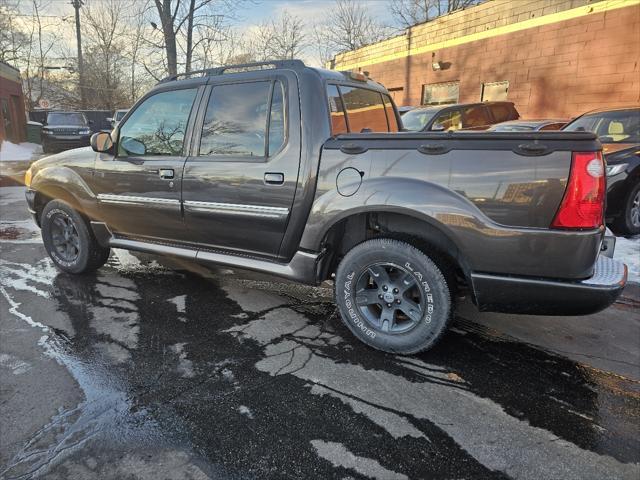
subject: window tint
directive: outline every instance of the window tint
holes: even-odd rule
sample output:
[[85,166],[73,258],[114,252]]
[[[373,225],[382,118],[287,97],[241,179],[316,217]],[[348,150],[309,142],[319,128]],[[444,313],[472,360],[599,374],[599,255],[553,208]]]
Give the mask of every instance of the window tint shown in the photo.
[[434,116],[437,112],[437,110],[430,110],[422,109],[418,108],[418,109],[411,110],[403,115],[402,120],[403,125],[405,129],[412,131],[421,131]]
[[438,116],[433,123],[431,129],[434,130],[454,131],[458,130],[462,128],[462,113],[458,110],[454,110],[446,112],[439,115]]
[[563,126],[565,124],[561,123],[553,123],[546,125],[539,129],[542,131],[556,130],[560,130]]
[[389,129],[390,132],[395,132],[399,131],[397,120],[394,110],[393,105],[389,96],[387,95],[382,95],[384,103],[385,111],[386,111]]
[[346,124],[343,104],[337,88],[335,85],[329,85],[327,88],[329,107],[331,122],[331,129],[332,135],[337,135],[343,133],[347,133],[348,130]]
[[120,130],[120,136],[118,144],[118,155],[127,156],[182,155],[184,138],[189,117],[196,93],[196,89],[185,89],[159,93],[145,100],[132,114]]
[[512,113],[512,108],[507,104],[494,104],[492,105],[488,105],[488,107],[491,111],[494,121],[498,123],[514,119],[517,117]]
[[271,81],[224,85],[214,86],[208,104],[203,127],[199,152],[200,156],[219,155],[226,155],[256,157],[265,157],[265,140],[269,93],[271,88]]
[[486,126],[491,123],[488,117],[484,105],[479,105],[477,106],[472,106],[465,109],[463,117],[463,128],[470,128]]
[[61,125],[70,125],[83,126],[87,124],[86,119],[82,113],[50,113],[47,117],[47,124],[52,126]]
[[350,132],[358,133],[365,129],[369,129],[374,132],[388,132],[388,128],[386,116],[380,93],[372,90],[345,86],[340,86],[340,91],[345,104]]
[[596,113],[589,115],[584,115],[568,125],[564,130],[571,131],[590,131],[595,133],[600,137],[600,141],[604,143],[635,143],[640,141],[640,110],[621,110],[619,111]]
[[269,130],[269,142],[268,155],[270,156],[278,152],[283,145],[285,140],[285,124],[284,95],[282,83],[278,81],[274,83],[272,98],[272,102],[270,111]]

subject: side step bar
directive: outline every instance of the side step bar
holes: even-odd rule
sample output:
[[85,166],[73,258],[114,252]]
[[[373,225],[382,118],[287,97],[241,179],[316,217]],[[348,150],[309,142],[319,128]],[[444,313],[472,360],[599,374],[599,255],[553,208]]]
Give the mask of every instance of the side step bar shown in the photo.
[[255,258],[205,250],[199,250],[129,239],[114,237],[105,225],[100,222],[91,222],[95,234],[101,244],[105,246],[143,252],[147,253],[177,257],[204,264],[212,264],[251,270],[274,275],[298,282],[315,285],[317,281],[316,277],[317,267],[320,255],[316,253],[297,251],[289,263],[281,263]]

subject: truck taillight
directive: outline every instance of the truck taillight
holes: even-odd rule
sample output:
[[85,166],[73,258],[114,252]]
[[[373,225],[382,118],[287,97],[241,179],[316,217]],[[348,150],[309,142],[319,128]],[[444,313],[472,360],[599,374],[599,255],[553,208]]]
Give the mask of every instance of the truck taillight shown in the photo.
[[553,228],[576,229],[585,229],[598,228],[603,222],[605,190],[605,168],[602,153],[598,152],[574,152],[572,156],[572,163],[568,182],[562,202],[552,224]]

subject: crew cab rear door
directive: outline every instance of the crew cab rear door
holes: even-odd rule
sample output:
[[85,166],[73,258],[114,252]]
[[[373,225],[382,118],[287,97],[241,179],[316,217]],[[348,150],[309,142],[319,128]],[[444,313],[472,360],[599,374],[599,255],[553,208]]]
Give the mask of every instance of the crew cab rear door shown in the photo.
[[214,84],[208,86],[197,118],[192,149],[185,165],[183,181],[183,202],[186,239],[204,248],[234,251],[270,257],[277,256],[287,225],[297,186],[300,158],[300,116],[297,79],[293,72],[266,73],[258,78],[253,74],[237,74],[230,78],[214,78]]
[[139,103],[117,130],[117,143],[115,156],[101,154],[95,165],[94,186],[98,201],[100,216],[114,233],[120,235],[173,241],[179,240],[184,230],[181,208],[181,180],[192,122],[195,117],[196,105],[205,87],[192,86],[188,88],[174,89],[154,93]]

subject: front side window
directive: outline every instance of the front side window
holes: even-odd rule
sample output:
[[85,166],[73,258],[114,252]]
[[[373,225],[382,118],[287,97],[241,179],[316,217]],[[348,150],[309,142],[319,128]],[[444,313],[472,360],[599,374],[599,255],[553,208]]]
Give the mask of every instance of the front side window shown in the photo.
[[118,145],[118,156],[175,156],[183,154],[184,139],[189,117],[197,91],[196,89],[184,89],[159,93],[148,98],[136,109],[120,129]]
[[597,113],[583,116],[568,125],[564,130],[571,131],[589,131],[598,135],[602,143],[636,143],[640,141],[640,110],[620,110],[620,111]]
[[431,130],[455,131],[462,128],[462,113],[458,110],[453,110],[440,114],[434,121]]

